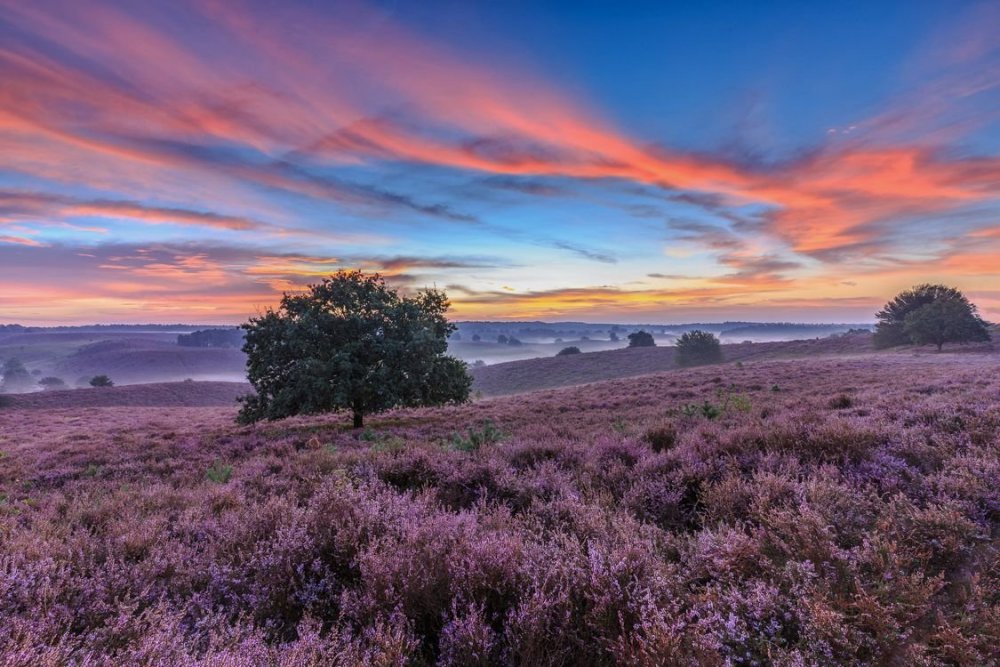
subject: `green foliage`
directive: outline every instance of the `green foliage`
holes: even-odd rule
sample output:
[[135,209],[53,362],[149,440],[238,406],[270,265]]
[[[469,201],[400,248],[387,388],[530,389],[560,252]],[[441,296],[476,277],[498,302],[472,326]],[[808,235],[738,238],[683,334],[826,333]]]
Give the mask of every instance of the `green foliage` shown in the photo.
[[270,310],[245,324],[248,377],[257,393],[244,399],[238,418],[242,423],[344,409],[353,412],[355,427],[362,427],[364,415],[399,407],[467,402],[472,384],[465,363],[446,354],[448,335],[456,329],[444,316],[449,304],[444,292],[426,289],[412,297],[402,297],[387,286],[381,275],[341,271],[300,295],[284,294],[278,311]]
[[97,375],[90,379],[89,383],[91,387],[112,387],[114,384],[112,380],[106,375]]
[[681,413],[687,417],[703,417],[710,420],[715,419],[722,415],[722,410],[707,400],[700,405],[696,404],[689,404],[682,406]]
[[721,409],[725,412],[734,411],[732,412],[749,413],[752,409],[752,403],[749,397],[743,394],[738,394],[731,390],[727,391],[720,390],[717,394],[722,400]]
[[974,307],[958,301],[949,299],[936,301],[916,309],[908,314],[904,319],[903,330],[913,344],[920,345],[935,344],[939,352],[945,342],[983,342],[991,340],[987,326],[976,314]]
[[939,350],[945,342],[973,342],[989,340],[988,325],[978,316],[976,307],[958,289],[941,285],[923,284],[897,294],[876,316],[878,321],[875,328],[874,343],[877,348],[885,348],[908,344],[936,344]]
[[214,483],[223,484],[227,483],[230,479],[234,468],[230,465],[224,464],[220,462],[216,462],[206,470],[206,478]]
[[683,333],[677,340],[675,352],[677,364],[684,367],[717,363],[723,360],[722,350],[718,339],[713,333],[697,330]]
[[558,352],[556,356],[565,356],[578,354],[582,353],[579,347],[573,346],[569,346],[562,349]]
[[0,391],[7,393],[17,393],[33,390],[35,383],[30,374],[20,360],[15,358],[12,358],[7,360],[3,367],[3,380],[0,384]]
[[715,419],[723,415],[736,412],[741,413],[749,413],[752,409],[752,403],[749,397],[743,394],[736,393],[734,385],[727,388],[717,390],[716,395],[718,403],[713,403],[707,400],[700,404],[688,404],[681,407],[680,412],[687,417],[703,417],[710,420]]
[[503,440],[505,436],[503,432],[490,420],[486,420],[479,429],[470,428],[465,435],[456,432],[451,437],[448,443],[451,449],[467,452],[477,451],[482,445],[494,444]]
[[405,442],[401,437],[375,431],[366,427],[359,437],[360,440],[372,443],[371,450],[375,452],[397,452],[405,449]]
[[656,345],[655,341],[652,335],[645,331],[638,331],[628,335],[629,344],[628,347],[652,347]]

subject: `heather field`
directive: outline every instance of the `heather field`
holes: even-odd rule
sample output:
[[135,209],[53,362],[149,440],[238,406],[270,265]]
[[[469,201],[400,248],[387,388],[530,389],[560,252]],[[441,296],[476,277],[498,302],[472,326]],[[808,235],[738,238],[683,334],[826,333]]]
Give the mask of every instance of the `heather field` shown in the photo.
[[372,417],[365,431],[351,431],[344,416],[296,418],[248,427],[234,426],[235,407],[70,406],[25,404],[0,407],[0,650],[5,665],[662,665],[997,664],[1000,652],[1000,355],[985,353],[920,355],[893,354],[814,359],[747,361],[484,400],[458,407],[399,411]]

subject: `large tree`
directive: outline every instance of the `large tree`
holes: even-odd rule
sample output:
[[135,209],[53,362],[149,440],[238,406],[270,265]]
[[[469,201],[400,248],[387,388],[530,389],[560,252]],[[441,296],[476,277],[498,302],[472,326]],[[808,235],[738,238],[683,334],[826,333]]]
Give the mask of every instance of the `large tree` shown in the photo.
[[467,401],[472,384],[464,362],[445,355],[448,335],[456,329],[445,317],[449,303],[445,294],[432,288],[404,298],[387,286],[381,275],[352,271],[337,273],[300,295],[285,294],[277,311],[271,310],[243,325],[247,333],[243,349],[248,355],[248,376],[257,393],[245,398],[238,419],[243,422],[338,410],[351,410],[355,428],[362,427],[364,415],[402,406],[436,405]]
[[987,325],[965,304],[955,300],[938,300],[910,312],[904,319],[904,332],[915,345],[935,344],[939,352],[945,342],[973,342],[990,340]]
[[937,344],[939,351],[945,342],[973,342],[989,340],[988,326],[979,316],[976,308],[959,289],[943,285],[923,284],[897,294],[878,314],[874,340],[876,348],[884,348],[910,344]]

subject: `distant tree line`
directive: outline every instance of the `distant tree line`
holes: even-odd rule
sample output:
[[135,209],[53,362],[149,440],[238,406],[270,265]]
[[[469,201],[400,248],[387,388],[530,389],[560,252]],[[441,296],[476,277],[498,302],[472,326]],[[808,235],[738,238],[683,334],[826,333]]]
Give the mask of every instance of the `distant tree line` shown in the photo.
[[227,328],[225,329],[209,329],[196,331],[189,334],[178,334],[177,339],[177,345],[188,347],[219,347],[224,348],[239,347],[243,345],[245,334],[240,328]]

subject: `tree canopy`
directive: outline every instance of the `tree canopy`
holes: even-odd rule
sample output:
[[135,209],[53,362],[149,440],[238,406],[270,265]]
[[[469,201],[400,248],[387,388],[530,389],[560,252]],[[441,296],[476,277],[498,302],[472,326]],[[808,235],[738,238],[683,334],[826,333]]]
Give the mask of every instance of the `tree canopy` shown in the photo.
[[0,384],[0,390],[7,393],[16,393],[29,391],[34,388],[35,383],[30,374],[20,360],[15,358],[10,358],[4,363],[2,369],[3,380]]
[[629,344],[628,347],[651,347],[656,345],[655,341],[652,335],[645,331],[638,331],[628,335]]
[[309,288],[308,293],[297,295],[284,294],[278,311],[270,310],[245,324],[248,376],[257,393],[244,399],[238,419],[243,422],[338,410],[351,410],[355,427],[362,427],[364,415],[402,406],[437,405],[467,401],[472,383],[465,363],[445,354],[448,335],[456,329],[445,317],[449,303],[444,292],[428,289],[406,298],[389,288],[380,274],[365,274],[359,271],[342,271]]
[[580,348],[576,346],[569,346],[563,348],[558,352],[556,356],[566,356],[571,355],[580,354],[581,352]]
[[99,388],[104,387],[110,387],[114,386],[114,384],[110,377],[106,375],[97,375],[90,379],[89,383],[91,387]]
[[708,331],[694,330],[682,334],[677,340],[675,346],[676,361],[679,366],[694,366],[721,362],[723,358],[721,346],[717,337]]
[[944,343],[989,341],[988,325],[979,317],[976,306],[958,289],[942,285],[923,284],[902,292],[896,296],[878,313],[874,341],[876,347],[885,348],[908,344],[935,344],[940,351]]

